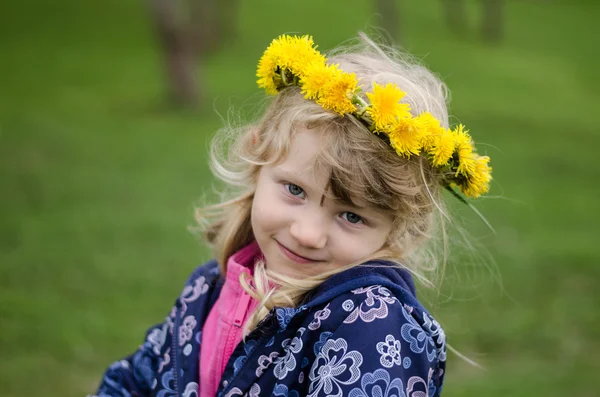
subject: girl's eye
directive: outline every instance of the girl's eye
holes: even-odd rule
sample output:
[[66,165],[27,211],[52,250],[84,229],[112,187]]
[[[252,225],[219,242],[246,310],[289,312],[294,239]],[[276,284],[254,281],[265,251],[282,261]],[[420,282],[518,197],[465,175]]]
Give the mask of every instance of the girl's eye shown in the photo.
[[285,186],[289,193],[295,196],[299,196],[303,195],[304,192],[302,188],[297,185],[290,183],[286,183]]
[[357,224],[362,223],[362,218],[358,215],[354,213],[350,212],[346,212],[342,213],[342,218],[343,218],[347,221],[352,224]]

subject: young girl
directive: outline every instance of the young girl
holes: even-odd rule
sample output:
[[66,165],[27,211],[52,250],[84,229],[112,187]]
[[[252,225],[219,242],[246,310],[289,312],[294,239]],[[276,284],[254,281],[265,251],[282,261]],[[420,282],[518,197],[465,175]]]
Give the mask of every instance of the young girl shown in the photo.
[[461,199],[486,193],[490,180],[489,158],[477,155],[463,125],[449,130],[444,85],[424,68],[374,44],[364,36],[362,46],[339,51],[328,60],[316,50],[311,37],[281,36],[270,44],[258,66],[258,84],[275,97],[258,123],[242,129],[225,157],[213,150],[213,171],[232,187],[232,199],[198,212],[216,259],[202,266],[193,273],[164,323],[150,329],[138,352],[110,366],[98,390],[98,396],[415,396],[439,396],[445,372],[446,344],[444,332],[417,300],[412,275],[421,276],[435,264],[425,247],[445,216],[441,192],[445,188]]

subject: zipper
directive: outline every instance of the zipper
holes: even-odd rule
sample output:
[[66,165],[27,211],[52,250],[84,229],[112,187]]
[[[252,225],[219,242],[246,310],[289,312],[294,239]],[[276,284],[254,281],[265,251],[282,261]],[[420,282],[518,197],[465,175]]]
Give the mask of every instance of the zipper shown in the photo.
[[224,367],[226,364],[225,360],[232,355],[235,348],[234,344],[235,340],[235,336],[237,332],[236,328],[238,329],[242,327],[244,318],[247,312],[248,307],[251,301],[251,296],[244,290],[239,299],[232,323],[233,327],[229,329],[227,336],[223,358],[223,362],[221,362],[221,367]]
[[181,396],[179,388],[178,376],[179,376],[178,356],[177,352],[178,342],[180,315],[180,302],[181,301],[177,300],[175,317],[172,336],[172,348],[171,352],[172,356],[174,373],[174,390],[177,396]]
[[233,325],[238,328],[241,328],[243,325],[243,320],[246,314],[251,300],[251,296],[250,296],[245,290],[240,298],[240,302],[236,310],[234,317]]
[[223,368],[224,364],[226,365],[226,357],[228,357],[227,353],[230,352],[234,341],[235,333],[232,329],[230,329],[227,336],[227,340],[225,346],[225,353],[223,356],[221,364],[221,368]]

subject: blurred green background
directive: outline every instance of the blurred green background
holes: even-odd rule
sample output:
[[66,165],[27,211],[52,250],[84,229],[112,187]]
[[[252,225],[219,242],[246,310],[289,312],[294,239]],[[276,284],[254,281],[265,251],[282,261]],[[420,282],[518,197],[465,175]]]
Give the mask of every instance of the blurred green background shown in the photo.
[[[193,224],[193,207],[205,196],[210,197],[213,181],[207,166],[207,144],[231,105],[247,114],[263,96],[255,84],[255,64],[270,40],[284,32],[311,33],[322,50],[328,49],[379,23],[374,2],[353,0],[241,1],[229,13],[236,35],[198,64],[205,104],[193,110],[178,110],[166,104],[163,60],[145,3],[137,1],[24,0],[0,4],[0,395],[7,397],[31,395],[80,396],[94,391],[106,366],[136,348],[148,326],[163,319],[191,269],[208,258],[208,252],[186,228]],[[599,4],[595,1],[506,1],[502,39],[494,43],[485,42],[479,33],[480,1],[466,1],[468,23],[451,29],[444,21],[441,0],[400,1],[401,43],[444,79],[452,92],[451,114],[469,126],[481,150],[491,155],[495,178],[489,198],[476,204],[498,231],[494,237],[466,211],[467,227],[494,257],[497,265],[480,266],[458,263],[448,271],[442,295],[431,304],[456,349],[485,366],[481,371],[451,354],[444,396],[600,396],[600,277],[598,164],[600,95]]]

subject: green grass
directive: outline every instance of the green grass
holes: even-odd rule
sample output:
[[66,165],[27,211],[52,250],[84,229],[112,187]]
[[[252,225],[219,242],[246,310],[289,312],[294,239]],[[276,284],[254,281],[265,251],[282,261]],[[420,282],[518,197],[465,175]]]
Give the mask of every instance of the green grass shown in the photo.
[[[3,396],[41,395],[72,396],[93,392],[106,365],[137,347],[147,327],[163,318],[189,272],[209,254],[186,229],[193,224],[192,209],[201,197],[211,194],[212,180],[206,162],[208,140],[221,123],[214,109],[225,115],[230,104],[239,108],[262,96],[254,82],[255,63],[268,42],[282,32],[312,33],[322,49],[330,48],[377,21],[368,1],[242,2],[236,14],[239,30],[237,39],[205,61],[207,107],[197,112],[170,110],[163,102],[163,73],[144,7],[133,1],[78,2],[71,0],[52,2],[30,0],[0,7],[0,184],[0,389]],[[455,348],[487,367],[481,371],[451,355],[444,396],[595,396],[600,388],[598,369],[600,316],[598,227],[600,223],[598,173],[595,150],[600,144],[598,129],[600,48],[595,41],[599,7],[594,2],[508,2],[505,41],[495,46],[484,45],[476,34],[477,3],[470,2],[471,24],[465,37],[454,37],[442,22],[438,1],[403,2],[404,44],[447,81],[453,95],[451,109],[455,119],[467,124],[493,160],[495,179],[490,198],[478,204],[499,233],[491,237],[469,212],[461,211],[471,232],[482,240],[497,261],[497,271],[460,262],[448,271],[443,296],[433,305]]]

